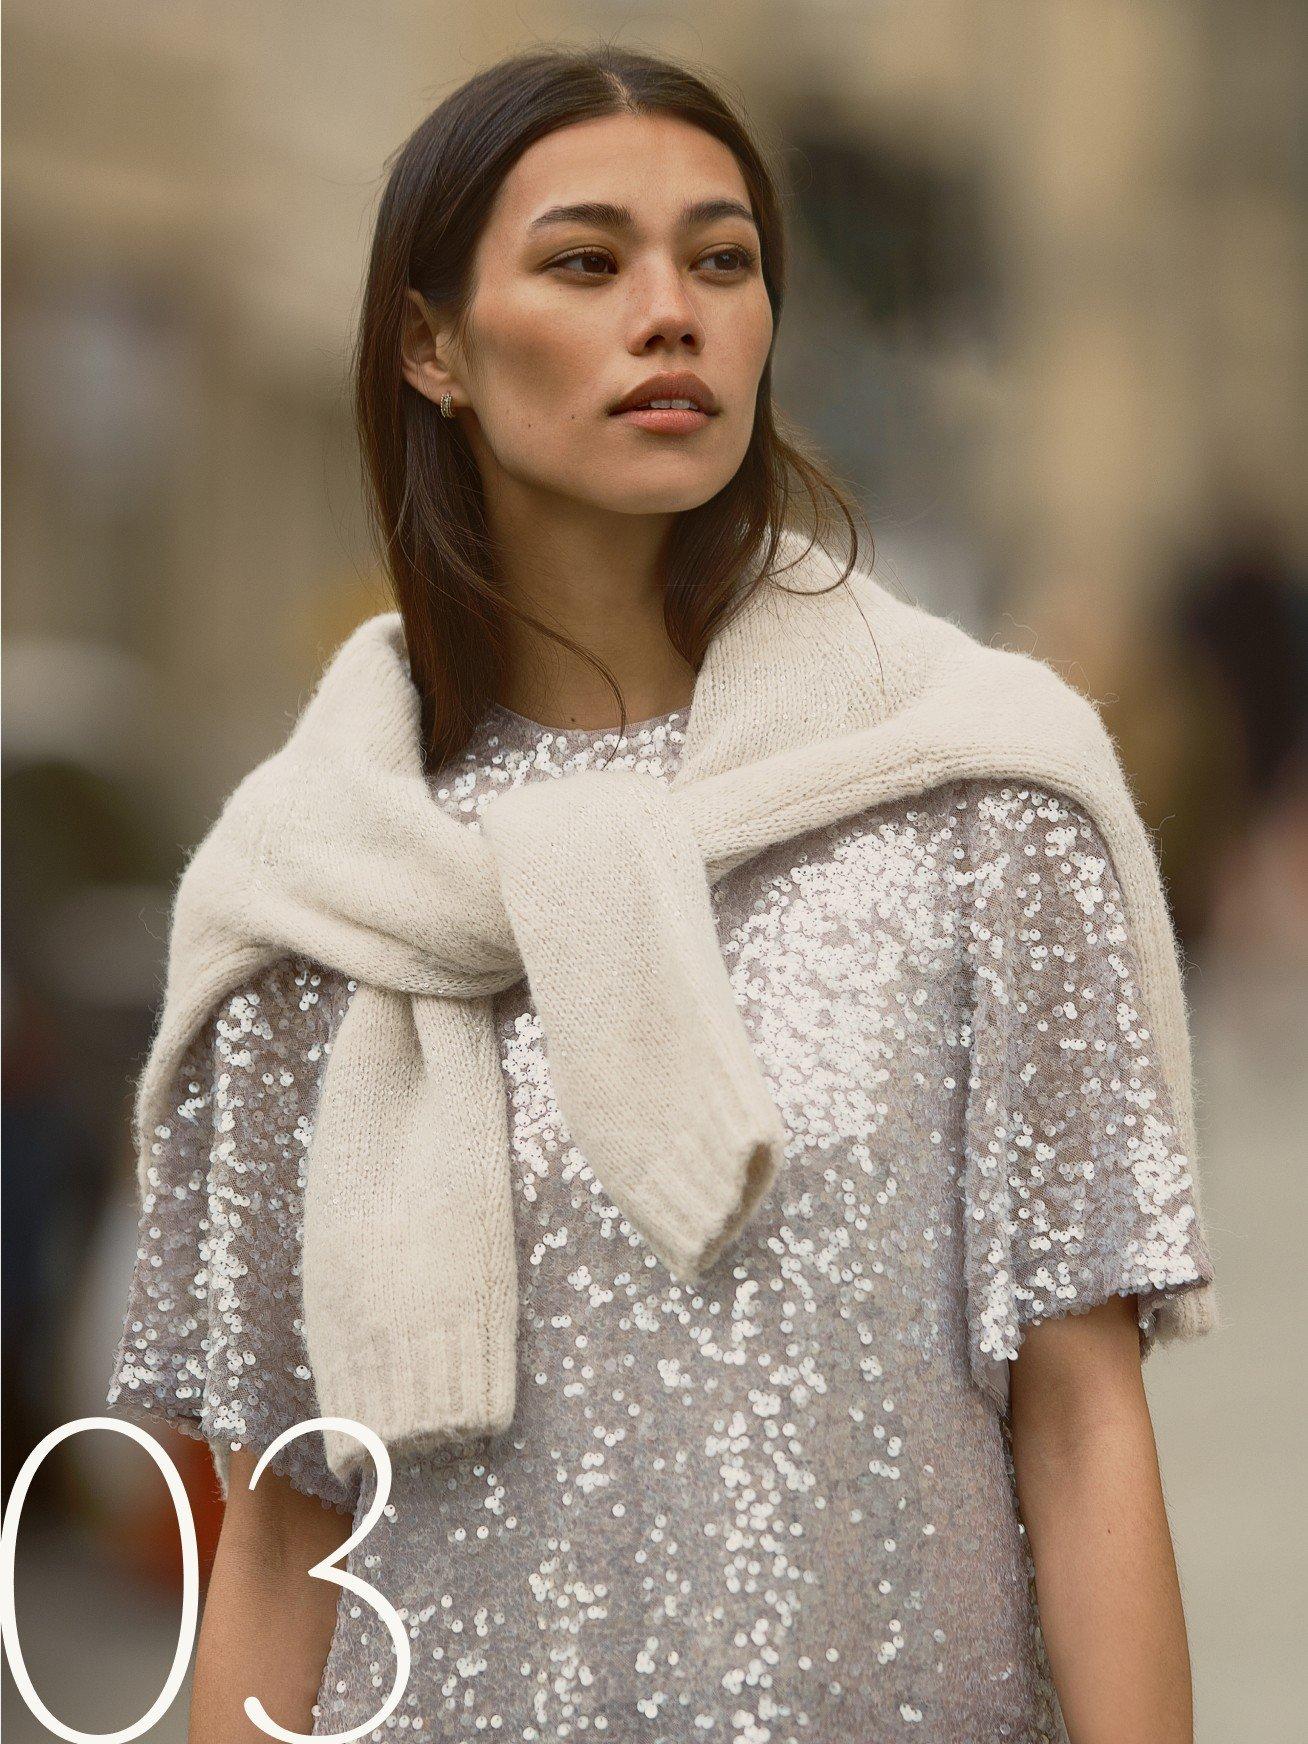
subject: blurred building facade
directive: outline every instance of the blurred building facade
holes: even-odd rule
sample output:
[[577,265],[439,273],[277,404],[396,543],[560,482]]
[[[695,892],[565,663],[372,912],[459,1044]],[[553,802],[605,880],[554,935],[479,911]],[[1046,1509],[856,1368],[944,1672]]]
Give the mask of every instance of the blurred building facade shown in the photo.
[[788,175],[798,261],[777,374],[784,405],[816,434],[863,495],[888,553],[924,553],[906,585],[980,623],[1002,610],[1045,656],[1076,663],[1090,689],[1122,688],[1144,602],[1170,581],[1174,553],[1206,538],[1228,499],[1264,509],[1300,562],[1308,559],[1302,476],[1305,440],[1304,160],[1291,151],[1305,56],[1303,9],[1288,4],[1102,0],[1053,7],[991,0],[722,0],[713,6],[524,6],[151,4],[127,9],[13,0],[7,24],[7,634],[98,641],[146,661],[159,699],[156,779],[183,835],[205,819],[219,789],[262,753],[339,627],[384,603],[366,546],[348,420],[346,357],[383,158],[447,88],[528,36],[578,41],[597,32],[685,55],[734,87],[779,150]]

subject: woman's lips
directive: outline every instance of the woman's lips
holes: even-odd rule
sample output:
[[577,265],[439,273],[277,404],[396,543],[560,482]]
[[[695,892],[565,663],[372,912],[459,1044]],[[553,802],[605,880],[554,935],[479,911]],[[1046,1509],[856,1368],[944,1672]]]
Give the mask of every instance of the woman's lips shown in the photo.
[[689,433],[703,427],[709,423],[712,415],[699,410],[670,408],[639,408],[619,413],[611,414],[616,420],[629,423],[650,431],[673,434]]

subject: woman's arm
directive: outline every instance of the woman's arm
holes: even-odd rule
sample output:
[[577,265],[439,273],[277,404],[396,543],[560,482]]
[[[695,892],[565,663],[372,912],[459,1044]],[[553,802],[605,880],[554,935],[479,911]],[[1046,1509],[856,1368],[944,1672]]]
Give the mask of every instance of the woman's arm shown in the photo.
[[310,1578],[306,1571],[348,1538],[352,1524],[345,1514],[298,1490],[284,1477],[266,1469],[253,1492],[248,1483],[258,1455],[246,1448],[230,1454],[229,1495],[203,1611],[192,1690],[188,1744],[267,1744],[267,1736],[243,1712],[246,1696],[258,1695],[271,1718],[291,1730],[311,1734],[312,1714],[333,1633],[340,1588],[330,1581]]
[[1191,1671],[1181,1595],[1140,1362],[1136,1297],[1119,1295],[1084,1312],[1060,1315],[1026,1327],[1017,1358],[1010,1360],[1010,1406],[1014,1467],[1020,1503],[1036,1570],[1039,1611],[1049,1659],[1072,1744],[1193,1744]]

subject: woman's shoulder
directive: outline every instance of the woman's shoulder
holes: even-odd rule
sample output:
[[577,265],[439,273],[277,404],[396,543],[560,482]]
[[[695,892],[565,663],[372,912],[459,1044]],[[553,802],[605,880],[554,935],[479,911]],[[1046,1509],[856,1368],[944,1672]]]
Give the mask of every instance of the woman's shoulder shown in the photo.
[[1070,851],[1091,848],[1108,852],[1094,813],[1076,797],[1045,782],[1022,776],[988,775],[957,780],[943,790],[953,808],[964,821],[969,838],[978,850],[1018,850],[1030,858],[1062,859]]
[[1133,919],[1113,857],[1093,812],[1074,797],[1044,784],[1020,778],[974,778],[958,786],[964,821],[958,863],[969,937],[992,973],[1047,980],[1074,961],[1103,975],[1133,982],[1138,970]]
[[1116,876],[1111,855],[1093,812],[1072,795],[1028,777],[987,775],[957,778],[875,803],[814,831],[813,856],[841,858],[844,841],[871,835],[882,843],[886,852],[902,854],[918,870],[930,866],[942,889],[984,892],[1098,879],[1115,888]]
[[1012,869],[1014,854],[1047,868],[1055,861],[1066,863],[1086,854],[1105,856],[1108,852],[1093,813],[1074,797],[1048,784],[1022,776],[989,775],[959,778],[870,807],[857,821],[876,824],[897,823],[908,826],[915,839],[928,829],[953,841],[955,862],[965,877],[984,861],[997,871]]
[[959,883],[977,905],[1011,910],[1015,916],[1038,908],[1047,920],[1058,913],[1067,925],[1079,920],[1123,922],[1123,897],[1117,869],[1095,814],[1075,797],[1041,781],[1011,776],[984,776],[957,781],[944,791],[956,824],[955,861]]

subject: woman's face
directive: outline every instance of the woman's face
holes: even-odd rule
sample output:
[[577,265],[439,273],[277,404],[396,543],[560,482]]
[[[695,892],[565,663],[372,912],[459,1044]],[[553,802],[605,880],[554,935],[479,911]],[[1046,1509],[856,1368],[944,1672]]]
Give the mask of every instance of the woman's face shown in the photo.
[[[467,353],[446,353],[453,381],[423,380],[424,393],[450,388],[489,491],[511,480],[526,488],[623,513],[672,513],[700,505],[717,493],[737,472],[751,437],[758,386],[773,336],[772,312],[760,268],[760,241],[740,167],[729,148],[698,128],[672,117],[620,115],[568,125],[530,146],[504,181],[477,249]],[[710,414],[615,415],[614,404],[655,375],[686,371],[699,378],[715,409]],[[674,387],[654,397],[687,397]]]

